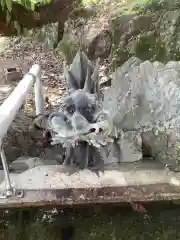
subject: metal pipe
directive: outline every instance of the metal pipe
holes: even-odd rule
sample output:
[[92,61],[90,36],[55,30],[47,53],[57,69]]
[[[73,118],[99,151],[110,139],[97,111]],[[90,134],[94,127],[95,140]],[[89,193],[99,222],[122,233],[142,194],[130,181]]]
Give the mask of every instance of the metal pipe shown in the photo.
[[2,147],[2,144],[0,147],[0,154],[1,158],[4,171],[5,176],[6,190],[6,197],[12,196],[13,194],[13,188],[11,184],[9,172],[8,166],[6,158],[4,151]]
[[[6,157],[4,151],[2,147],[2,140],[6,134],[8,129],[15,117],[18,111],[22,105],[27,96],[37,79],[37,87],[36,94],[39,98],[43,98],[42,92],[41,90],[40,73],[40,69],[39,65],[33,65],[29,72],[25,75],[11,94],[3,103],[0,107],[0,154],[2,161],[3,169],[4,169],[6,188],[6,193],[4,197],[8,197],[13,195],[13,187],[11,184],[9,173],[8,165],[6,159]],[[36,105],[36,110],[40,111],[39,108],[40,110],[39,104],[37,107]],[[40,104],[42,110],[42,106],[44,105]]]
[[44,106],[45,104],[43,92],[42,82],[40,76],[40,72],[39,74],[36,78],[36,81],[34,87],[35,99],[36,115],[40,115],[44,114]]
[[38,65],[33,65],[29,72],[26,74],[25,75],[11,94],[2,104],[0,107],[0,139],[4,139],[3,138],[6,134],[9,127],[14,119],[16,115],[18,110],[19,110],[35,82],[37,77],[40,76],[40,66]]

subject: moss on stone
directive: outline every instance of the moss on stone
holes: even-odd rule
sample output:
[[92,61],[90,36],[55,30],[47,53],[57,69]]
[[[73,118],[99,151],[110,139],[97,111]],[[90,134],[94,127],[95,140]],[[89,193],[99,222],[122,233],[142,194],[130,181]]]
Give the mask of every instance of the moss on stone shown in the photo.
[[140,38],[140,39],[137,43],[135,51],[136,52],[136,56],[143,60],[148,60],[164,62],[164,61],[166,58],[166,49],[164,44],[161,40],[161,39],[157,37],[157,38],[153,36],[144,36]]

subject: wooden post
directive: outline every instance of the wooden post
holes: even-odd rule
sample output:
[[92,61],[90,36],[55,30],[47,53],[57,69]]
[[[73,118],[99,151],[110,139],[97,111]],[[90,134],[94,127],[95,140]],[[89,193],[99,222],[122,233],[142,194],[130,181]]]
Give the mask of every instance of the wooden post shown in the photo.
[[40,66],[38,65],[33,65],[29,72],[26,74],[25,75],[11,94],[2,104],[0,107],[0,140],[2,140],[4,136],[5,136],[10,125],[14,119],[17,113],[27,96],[35,82],[37,77],[40,76]]

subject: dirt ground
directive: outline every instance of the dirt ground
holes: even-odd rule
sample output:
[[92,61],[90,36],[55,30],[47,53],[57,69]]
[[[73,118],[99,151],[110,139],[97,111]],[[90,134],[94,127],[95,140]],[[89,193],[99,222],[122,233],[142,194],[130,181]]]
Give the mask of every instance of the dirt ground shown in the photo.
[[8,67],[16,67],[22,71],[22,74],[24,74],[31,68],[33,64],[39,64],[42,70],[42,79],[44,88],[44,92],[45,96],[48,96],[52,104],[58,101],[59,104],[63,91],[65,83],[63,79],[62,61],[60,61],[53,51],[45,47],[43,43],[39,43],[28,38],[23,38],[19,39],[15,38],[4,38],[3,37],[4,41],[0,40],[0,56],[1,58],[0,63],[1,83],[4,82],[4,69]]
[[[42,70],[42,74],[41,76],[43,83],[44,96],[48,98],[50,103],[47,107],[47,110],[59,106],[65,89],[65,83],[63,77],[62,61],[58,59],[53,50],[45,48],[44,44],[36,42],[26,38],[21,39],[13,38],[0,38],[0,104],[6,99],[20,81],[7,83],[5,77],[5,71],[7,68],[14,67],[18,69],[22,73],[22,77],[31,68],[33,64],[39,64]],[[35,115],[34,94],[32,88],[32,92],[29,96],[23,110],[19,111],[4,140],[4,148],[8,162],[12,162],[17,158],[21,156],[42,157],[52,159],[57,159],[57,161],[61,161],[58,147],[53,147],[49,145],[45,145],[42,136],[42,131],[32,127],[33,120]]]

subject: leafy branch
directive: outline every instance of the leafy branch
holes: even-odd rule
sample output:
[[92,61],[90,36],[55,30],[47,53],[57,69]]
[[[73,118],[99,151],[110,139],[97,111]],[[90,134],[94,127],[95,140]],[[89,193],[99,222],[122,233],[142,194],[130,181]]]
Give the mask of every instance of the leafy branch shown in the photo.
[[13,8],[13,3],[17,3],[22,5],[27,9],[34,11],[36,6],[37,6],[38,2],[40,4],[47,4],[52,2],[52,0],[39,0],[37,3],[37,0],[0,0],[0,7],[5,14],[6,15],[6,19],[7,23],[9,23],[11,19],[11,12]]

